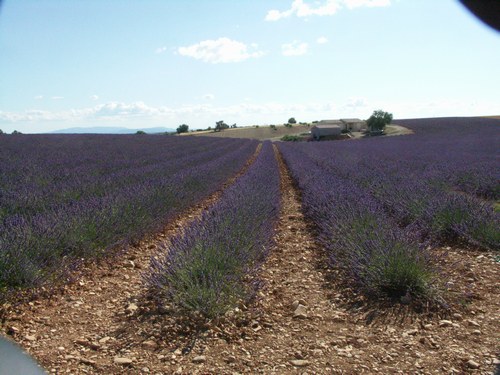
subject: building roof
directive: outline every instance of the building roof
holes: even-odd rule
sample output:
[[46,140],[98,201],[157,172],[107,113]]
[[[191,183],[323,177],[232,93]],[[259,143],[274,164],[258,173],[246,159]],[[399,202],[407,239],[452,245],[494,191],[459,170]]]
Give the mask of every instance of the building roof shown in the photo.
[[321,129],[334,128],[339,128],[342,127],[338,124],[329,124],[331,123],[326,124],[322,124],[318,123],[313,127]]
[[342,121],[340,120],[322,120],[317,123],[319,124],[337,124],[341,125],[342,123]]
[[364,121],[358,118],[347,118],[339,120],[346,123],[357,122],[364,122]]

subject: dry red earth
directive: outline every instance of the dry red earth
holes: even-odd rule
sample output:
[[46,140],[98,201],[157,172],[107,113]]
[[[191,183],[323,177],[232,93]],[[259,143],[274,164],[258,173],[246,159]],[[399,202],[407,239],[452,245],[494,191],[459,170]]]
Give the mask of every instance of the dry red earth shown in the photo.
[[284,165],[280,159],[283,198],[282,211],[275,237],[276,244],[261,271],[261,278],[264,283],[255,301],[248,306],[241,305],[216,322],[198,322],[184,317],[172,306],[157,307],[142,283],[142,275],[159,246],[217,199],[217,194],[178,218],[158,236],[129,249],[118,258],[96,264],[89,264],[81,270],[77,280],[53,295],[5,307],[2,330],[20,344],[40,362],[49,372],[75,374],[151,373],[156,374],[226,374],[249,373],[278,374],[300,373],[381,374],[454,374],[467,373],[490,374],[498,362],[500,334],[499,263],[494,254],[462,249],[438,249],[443,267],[450,282],[445,298],[453,302],[450,309],[415,311],[414,306],[397,304],[390,307],[383,301],[366,301],[347,287],[336,270],[328,271],[321,250],[301,212],[300,195],[293,185]]

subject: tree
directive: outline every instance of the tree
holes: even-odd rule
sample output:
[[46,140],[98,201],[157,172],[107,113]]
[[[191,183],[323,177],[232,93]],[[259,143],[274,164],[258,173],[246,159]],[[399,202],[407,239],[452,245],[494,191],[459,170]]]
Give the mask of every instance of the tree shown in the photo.
[[4,133],[3,132],[0,128],[0,135]]
[[139,135],[143,135],[147,133],[141,130],[138,130],[135,134]]
[[237,124],[235,122],[232,126],[231,124],[231,128],[237,128]]
[[183,124],[179,126],[176,130],[178,134],[183,133],[184,133],[188,132],[189,128],[189,126],[185,124]]
[[288,124],[296,124],[297,122],[295,118],[293,117],[292,117],[288,120]]
[[367,121],[368,128],[369,128],[371,132],[383,131],[386,125],[388,124],[392,121],[393,117],[392,113],[385,112],[381,110],[375,110],[372,115]]
[[19,131],[15,130],[10,134],[14,135],[23,134]]
[[229,128],[229,124],[228,126],[222,119],[221,121],[217,121],[216,124],[215,131],[221,131],[225,129]]

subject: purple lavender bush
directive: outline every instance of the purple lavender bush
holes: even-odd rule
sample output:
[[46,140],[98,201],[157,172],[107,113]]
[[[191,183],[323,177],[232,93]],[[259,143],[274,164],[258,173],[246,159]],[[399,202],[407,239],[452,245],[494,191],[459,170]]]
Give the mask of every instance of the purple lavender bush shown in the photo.
[[365,139],[355,142],[323,142],[295,145],[301,152],[309,157],[324,170],[341,177],[366,190],[401,227],[417,228],[423,240],[432,239],[436,245],[463,242],[482,248],[499,250],[499,213],[493,210],[494,202],[499,199],[500,173],[498,166],[498,143],[500,139],[500,120],[481,118],[445,118],[441,119],[399,120],[394,122],[412,128],[416,134],[408,136],[388,137],[381,139]]
[[272,242],[275,224],[279,213],[280,201],[279,172],[272,145],[266,141],[257,159],[247,172],[232,185],[224,191],[219,201],[186,228],[183,233],[176,237],[169,243],[164,244],[158,257],[152,259],[151,266],[146,278],[149,287],[160,294],[163,301],[173,303],[185,310],[198,312],[209,318],[219,316],[240,301],[249,299],[253,294],[256,283],[252,282],[254,272],[264,259]]
[[314,222],[318,229],[320,242],[324,245],[332,264],[341,268],[358,290],[372,297],[384,297],[399,298],[406,295],[429,298],[433,293],[434,272],[428,254],[422,245],[413,236],[401,229],[386,213],[383,207],[373,197],[368,190],[360,187],[351,180],[330,172],[314,161],[294,145],[279,144],[280,149],[294,179],[302,191],[304,213]]
[[47,279],[78,258],[105,254],[110,247],[136,240],[145,234],[158,230],[177,213],[201,200],[217,190],[228,178],[237,173],[253,153],[258,143],[250,140],[237,140],[196,137],[77,135],[25,135],[21,137],[1,137],[0,142],[0,293],[13,288],[33,286]]

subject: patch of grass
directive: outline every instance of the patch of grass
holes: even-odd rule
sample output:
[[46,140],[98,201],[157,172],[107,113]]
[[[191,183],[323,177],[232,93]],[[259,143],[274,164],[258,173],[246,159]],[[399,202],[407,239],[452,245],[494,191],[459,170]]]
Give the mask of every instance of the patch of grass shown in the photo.
[[286,135],[281,138],[282,141],[292,142],[296,142],[300,141],[300,137],[296,135]]

